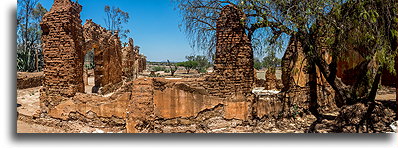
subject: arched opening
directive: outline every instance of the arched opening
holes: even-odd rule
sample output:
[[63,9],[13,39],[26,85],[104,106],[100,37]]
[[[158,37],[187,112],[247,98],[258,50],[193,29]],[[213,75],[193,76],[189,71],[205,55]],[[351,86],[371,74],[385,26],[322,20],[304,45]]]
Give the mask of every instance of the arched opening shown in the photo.
[[92,90],[95,85],[95,76],[94,71],[95,67],[94,56],[94,48],[88,51],[87,51],[84,57],[83,77],[84,81],[85,89],[85,93],[90,94],[94,92]]

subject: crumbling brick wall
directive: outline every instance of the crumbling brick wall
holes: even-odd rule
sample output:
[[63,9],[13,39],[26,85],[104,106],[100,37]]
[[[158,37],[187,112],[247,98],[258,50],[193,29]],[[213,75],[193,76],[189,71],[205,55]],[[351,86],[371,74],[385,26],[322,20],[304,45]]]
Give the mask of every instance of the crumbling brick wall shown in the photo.
[[104,85],[109,84],[114,84],[119,82],[122,81],[122,47],[120,39],[117,32],[112,35],[110,43],[112,45],[108,53],[103,55],[109,62],[104,62],[104,63],[106,66],[106,71],[108,76],[107,83]]
[[284,86],[283,90],[288,90],[292,87],[294,86],[305,87],[307,84],[309,78],[307,72],[306,66],[305,66],[307,61],[303,52],[303,50],[300,42],[296,40],[292,37],[283,57],[282,58],[282,82]]
[[132,39],[129,39],[129,41],[128,46],[123,48],[122,54],[123,72],[123,76],[127,78],[127,80],[133,80],[137,78],[138,78],[139,73],[142,73],[146,68],[146,58],[144,55],[140,54],[139,53],[139,48],[138,46],[134,46],[134,43]]
[[45,14],[41,23],[40,24],[43,32],[42,37],[42,43],[45,67],[44,68],[44,72],[45,78],[43,83],[44,87],[42,90],[42,102],[47,102],[56,103],[51,98],[54,96],[73,97],[77,92],[84,92],[83,73],[83,60],[84,58],[82,52],[83,38],[81,21],[80,17],[80,13],[82,9],[82,6],[70,0],[54,0],[54,3],[50,11]]
[[[306,93],[300,93],[297,98],[292,97],[288,97],[292,103],[301,107],[306,108],[308,107],[309,93],[309,86],[308,84],[310,80],[308,70],[308,61],[305,56],[301,43],[293,36],[291,39],[286,51],[282,59],[282,75],[283,91],[288,92],[294,92],[301,91]],[[321,112],[324,110],[333,110],[337,108],[334,101],[335,96],[334,91],[321,73],[317,66],[317,76],[318,104],[322,107]],[[331,58],[327,52],[327,48],[318,43],[318,49],[320,49],[324,59],[329,63],[331,63]]]
[[241,22],[245,17],[243,12],[233,5],[227,5],[222,10],[218,19],[216,35],[217,36],[216,53],[214,64],[214,71],[212,75],[208,77],[209,84],[208,89],[213,96],[226,97],[230,95],[239,93],[246,94],[251,92],[254,84],[254,76],[255,74],[253,66],[253,53],[250,41],[245,32],[244,26]]
[[44,80],[44,76],[43,72],[28,73],[26,72],[17,72],[17,89],[24,89],[36,87],[42,86],[43,80]]
[[94,71],[95,79],[95,84],[96,88],[103,87],[109,84],[114,84],[120,82],[122,79],[123,70],[122,67],[122,50],[120,38],[116,32],[113,36],[112,33],[99,25],[95,23],[91,20],[87,20],[83,27],[84,28],[85,48],[85,52],[94,48],[94,59],[95,67]]
[[134,73],[134,63],[136,59],[136,54],[138,54],[137,50],[134,50],[138,48],[134,48],[134,43],[133,39],[130,38],[127,46],[123,48],[122,53],[122,58],[123,72],[123,76],[127,78],[128,80],[132,80],[136,78],[136,73]]
[[139,62],[138,67],[138,72],[141,73],[146,69],[146,57],[143,55],[139,55],[139,60],[138,64]]

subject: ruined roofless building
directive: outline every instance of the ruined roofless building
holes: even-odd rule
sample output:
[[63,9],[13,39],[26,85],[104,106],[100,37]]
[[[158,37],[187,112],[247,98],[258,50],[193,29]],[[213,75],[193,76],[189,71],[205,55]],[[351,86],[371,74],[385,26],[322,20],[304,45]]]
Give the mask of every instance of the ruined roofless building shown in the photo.
[[40,24],[43,32],[42,37],[42,43],[44,59],[44,72],[45,78],[43,84],[42,94],[44,93],[45,96],[42,101],[54,103],[54,101],[50,98],[54,96],[70,97],[74,96],[77,92],[84,92],[83,73],[83,56],[82,52],[83,48],[83,34],[80,16],[82,6],[70,0],[54,0],[54,3],[50,11],[45,14],[41,23]]
[[214,64],[214,73],[206,79],[209,83],[208,89],[210,94],[224,98],[234,94],[246,94],[251,93],[254,83],[253,51],[252,48],[251,43],[245,32],[244,25],[240,22],[245,19],[244,13],[235,6],[233,5],[226,5],[222,10],[218,19],[217,23],[216,38],[217,36],[216,53]]

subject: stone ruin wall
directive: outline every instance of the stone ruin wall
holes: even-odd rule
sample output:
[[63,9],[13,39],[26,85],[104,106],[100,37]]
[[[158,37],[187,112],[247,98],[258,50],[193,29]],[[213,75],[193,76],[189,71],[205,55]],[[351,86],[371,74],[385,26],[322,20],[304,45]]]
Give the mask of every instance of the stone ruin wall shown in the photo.
[[[291,105],[295,105],[302,109],[306,110],[308,109],[309,91],[309,86],[308,84],[309,80],[309,76],[307,68],[308,62],[303,51],[303,49],[300,42],[293,37],[292,37],[285,53],[282,59],[282,75],[283,91],[287,92],[287,96],[291,101],[296,103]],[[321,112],[335,111],[337,107],[334,101],[335,94],[334,91],[319,70],[317,66],[317,77],[318,103],[321,107]],[[331,62],[331,58],[326,51],[326,47],[318,47],[326,60],[329,64]]]
[[123,75],[125,78],[129,80],[133,80],[137,78],[138,72],[137,74],[134,70],[138,68],[136,67],[134,67],[135,60],[137,60],[137,54],[139,54],[138,48],[135,48],[133,39],[130,38],[127,46],[122,49],[122,59]]
[[169,80],[162,78],[138,78],[127,87],[123,87],[119,90],[109,97],[81,94],[77,95],[69,100],[65,100],[51,109],[48,114],[50,117],[64,121],[75,120],[80,120],[85,122],[89,122],[91,127],[96,128],[115,128],[125,129],[127,133],[173,133],[177,132],[210,133],[233,132],[252,132],[256,130],[258,124],[253,120],[273,117],[277,117],[282,110],[280,101],[275,101],[271,102],[268,100],[278,100],[277,96],[262,97],[257,103],[253,104],[247,101],[239,101],[216,97],[209,95],[204,88],[195,88],[190,86],[199,83],[204,83],[195,79]]
[[17,72],[17,89],[24,89],[36,87],[42,86],[42,85],[44,78],[44,73],[42,72],[33,72],[35,73],[27,72]]
[[146,70],[146,57],[143,55],[139,53],[139,48],[138,46],[134,46],[134,42],[133,39],[129,39],[129,42],[127,46],[123,48],[122,54],[123,52],[122,58],[123,72],[123,76],[127,78],[127,80],[133,80],[137,78],[139,74]]
[[[84,55],[90,50],[94,49],[95,74],[95,84],[98,88],[112,85],[122,81],[122,48],[120,39],[116,31],[113,36],[111,32],[89,20],[87,20],[84,26],[81,25],[80,14],[82,6],[70,0],[54,0],[54,3],[50,11],[45,14],[41,23],[41,27],[43,32],[42,42],[45,68],[44,66],[44,74],[43,87],[41,97],[42,106],[52,106],[58,104],[62,97],[68,98],[74,96],[79,92],[83,93],[87,82],[87,73],[83,73],[84,61]],[[112,91],[112,88],[105,88],[109,91]]]
[[95,85],[97,88],[105,86],[111,84],[115,84],[122,81],[122,48],[120,40],[116,32],[113,36],[112,33],[99,25],[95,23],[91,20],[87,20],[84,25],[85,49],[86,51],[94,49],[94,59],[95,67],[94,71],[95,81]]
[[41,101],[44,108],[50,105],[58,104],[59,100],[54,98],[58,96],[67,97],[73,96],[78,92],[84,92],[83,73],[83,56],[82,52],[83,48],[83,32],[79,13],[81,12],[82,6],[69,0],[54,0],[54,3],[50,11],[45,14],[41,23],[41,27],[43,32],[42,37],[42,43],[45,67],[44,68],[44,72],[45,78],[43,82],[44,87],[41,91],[42,93]]
[[216,34],[217,38],[216,51],[216,55],[214,63],[214,72],[208,77],[207,81],[209,82],[207,88],[212,95],[224,98],[236,94],[250,94],[254,84],[254,76],[255,74],[253,66],[253,53],[250,40],[248,38],[245,32],[244,27],[241,23],[241,20],[245,17],[242,11],[233,5],[227,5],[222,10],[217,22],[217,29]]
[[141,73],[145,70],[146,70],[146,57],[143,55],[139,55],[139,59],[138,62],[139,60],[138,64],[139,62],[138,67],[138,72]]

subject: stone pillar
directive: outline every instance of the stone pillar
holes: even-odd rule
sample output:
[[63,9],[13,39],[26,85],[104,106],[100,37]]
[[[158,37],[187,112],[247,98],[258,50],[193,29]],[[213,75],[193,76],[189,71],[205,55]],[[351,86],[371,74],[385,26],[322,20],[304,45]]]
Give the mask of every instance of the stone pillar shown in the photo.
[[230,95],[240,93],[244,94],[251,93],[254,83],[254,76],[255,74],[253,65],[253,52],[251,43],[245,32],[244,25],[244,21],[245,17],[243,12],[233,5],[227,5],[222,10],[218,19],[217,24],[216,37],[217,35],[216,52],[213,75],[207,80],[210,81],[209,92],[213,95],[221,97],[226,97]]
[[133,39],[130,38],[129,41],[128,46],[123,48],[122,54],[123,76],[127,78],[127,80],[133,80],[134,78],[134,71],[133,73],[134,68],[134,64],[135,56],[136,56],[134,50],[134,43]]
[[83,69],[84,56],[82,52],[82,44],[83,38],[81,21],[80,17],[80,13],[82,9],[82,6],[70,0],[54,0],[54,3],[50,11],[45,14],[41,23],[40,24],[43,32],[42,37],[42,43],[44,59],[44,72],[45,78],[43,84],[41,103],[47,104],[53,105],[57,104],[57,96],[66,97],[73,97],[78,92],[84,92]]

